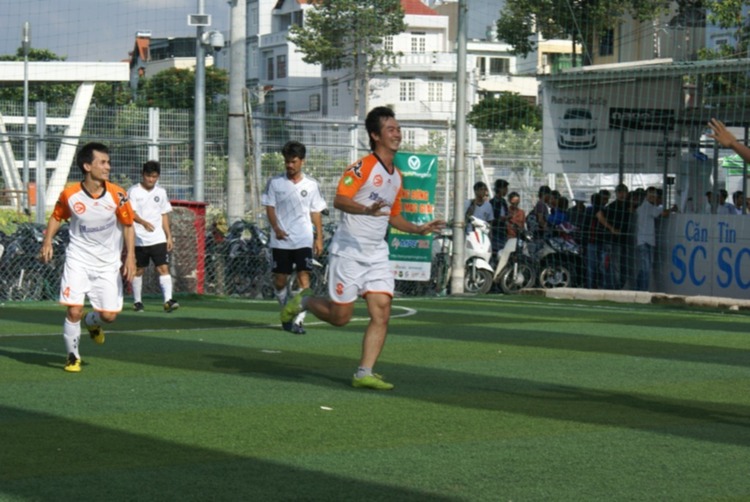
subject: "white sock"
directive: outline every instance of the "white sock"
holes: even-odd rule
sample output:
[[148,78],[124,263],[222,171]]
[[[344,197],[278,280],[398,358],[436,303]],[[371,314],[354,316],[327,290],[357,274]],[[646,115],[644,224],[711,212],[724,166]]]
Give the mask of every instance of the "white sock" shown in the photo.
[[172,299],[172,279],[171,275],[167,274],[168,275],[159,275],[159,282],[163,295],[164,299],[164,303],[165,303]]
[[131,282],[132,291],[133,293],[134,303],[142,302],[142,290],[143,276],[135,276]]
[[74,354],[76,358],[80,359],[79,349],[79,345],[81,330],[80,322],[73,323],[69,321],[66,316],[65,320],[63,332],[66,349],[66,355],[72,353]]
[[[85,326],[100,326],[102,322],[100,314],[96,311],[92,311],[87,314],[84,320]],[[80,325],[79,327],[79,336],[80,334]]]
[[374,373],[372,373],[372,368],[363,367],[359,367],[356,374],[356,378],[362,378],[366,376],[370,376]]
[[303,324],[307,311],[304,310],[298,314],[297,315],[292,323],[300,325]]
[[279,290],[275,290],[274,292],[278,302],[283,307],[286,303],[288,294],[287,289],[285,286],[284,288],[283,288]]

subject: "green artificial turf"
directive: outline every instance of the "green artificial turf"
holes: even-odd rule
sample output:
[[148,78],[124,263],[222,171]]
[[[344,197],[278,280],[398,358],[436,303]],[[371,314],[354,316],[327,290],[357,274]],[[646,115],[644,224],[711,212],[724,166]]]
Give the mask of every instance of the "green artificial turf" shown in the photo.
[[334,329],[308,315],[306,336],[296,336],[279,330],[277,303],[193,296],[179,298],[182,309],[165,315],[156,299],[147,303],[145,313],[123,312],[114,325],[106,326],[107,340],[103,347],[82,339],[83,372],[66,374],[61,329],[65,309],[53,303],[5,303],[0,309],[0,501],[89,500],[356,500],[360,501],[697,500],[750,500],[750,314],[739,312],[492,296],[395,301],[389,338],[376,370],[397,386],[391,393],[351,389],[350,378],[356,367],[367,313],[359,303],[352,324]]

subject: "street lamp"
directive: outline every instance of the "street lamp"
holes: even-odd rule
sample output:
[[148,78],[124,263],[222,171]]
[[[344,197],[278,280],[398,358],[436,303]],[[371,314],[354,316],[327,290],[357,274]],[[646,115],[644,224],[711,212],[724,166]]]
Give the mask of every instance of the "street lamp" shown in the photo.
[[28,21],[24,23],[22,31],[22,48],[24,56],[24,111],[23,134],[23,151],[24,155],[23,162],[23,206],[27,215],[30,215],[29,190],[29,158],[28,129],[29,82],[28,73],[28,58],[31,42],[31,33],[30,24]]

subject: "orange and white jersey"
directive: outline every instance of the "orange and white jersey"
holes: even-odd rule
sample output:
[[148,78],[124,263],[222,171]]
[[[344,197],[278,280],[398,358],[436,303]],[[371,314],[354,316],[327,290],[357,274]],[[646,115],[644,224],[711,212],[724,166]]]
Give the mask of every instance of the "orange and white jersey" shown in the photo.
[[[390,212],[391,217],[401,214],[402,179],[400,172],[395,168],[390,172],[375,154],[370,154],[347,168],[339,182],[336,194],[345,196],[365,206],[370,206],[377,201],[385,201],[382,212]],[[341,212],[341,219],[333,238],[330,253],[370,263],[388,260],[388,247],[385,237],[389,223],[389,217],[385,216],[357,215]]]
[[83,264],[90,269],[111,269],[120,267],[123,242],[122,225],[133,226],[133,212],[125,190],[113,183],[105,183],[105,191],[96,199],[84,189],[82,182],[62,190],[52,215],[57,221],[70,220],[70,241],[66,250],[66,259]]

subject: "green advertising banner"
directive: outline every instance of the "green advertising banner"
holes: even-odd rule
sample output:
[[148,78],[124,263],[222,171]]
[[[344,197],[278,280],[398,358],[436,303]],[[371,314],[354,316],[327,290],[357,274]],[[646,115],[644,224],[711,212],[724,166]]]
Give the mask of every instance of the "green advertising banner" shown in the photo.
[[[394,164],[401,172],[403,180],[402,216],[409,221],[419,225],[433,220],[438,168],[438,157],[433,155],[398,152],[395,157]],[[390,258],[394,275],[397,280],[418,281],[429,281],[432,255],[432,235],[425,236],[405,233],[391,227],[388,237],[390,252]]]

